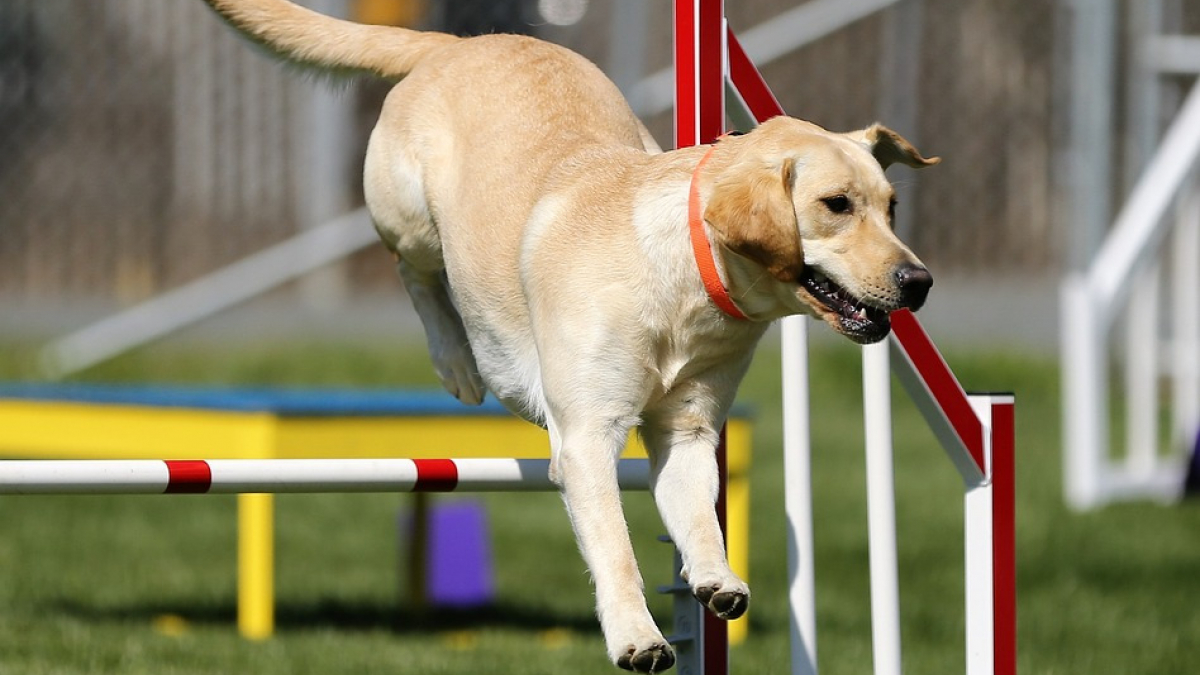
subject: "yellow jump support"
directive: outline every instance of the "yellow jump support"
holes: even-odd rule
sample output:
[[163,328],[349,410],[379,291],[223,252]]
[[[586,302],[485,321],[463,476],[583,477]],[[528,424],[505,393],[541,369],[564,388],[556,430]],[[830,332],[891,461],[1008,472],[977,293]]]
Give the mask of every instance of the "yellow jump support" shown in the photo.
[[[478,407],[465,407],[441,393],[403,391],[203,389],[77,385],[0,385],[0,456],[35,459],[176,459],[447,458],[548,458],[549,444],[545,431],[512,416],[494,401]],[[266,639],[274,631],[274,500],[271,494],[243,494],[238,497],[238,628],[247,639]],[[727,424],[727,545],[732,569],[745,579],[749,568],[749,481],[751,429],[749,419],[737,413]],[[746,617],[729,624],[733,644],[745,639]],[[623,457],[645,457],[645,450],[633,433]]]
[[274,630],[274,544],[273,521],[274,500],[272,494],[238,494],[238,627],[241,634],[248,639],[259,640],[269,638]]

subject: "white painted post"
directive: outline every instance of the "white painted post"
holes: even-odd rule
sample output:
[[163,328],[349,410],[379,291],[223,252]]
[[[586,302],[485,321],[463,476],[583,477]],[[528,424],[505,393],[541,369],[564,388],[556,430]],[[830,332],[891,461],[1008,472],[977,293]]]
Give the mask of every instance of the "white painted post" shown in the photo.
[[1186,455],[1200,430],[1200,183],[1194,183],[1190,192],[1180,203],[1173,250],[1173,290],[1172,294],[1173,342],[1172,358],[1174,374],[1172,397],[1173,421],[1172,446]]
[[1131,303],[1125,315],[1126,331],[1125,378],[1127,419],[1124,464],[1123,471],[1135,482],[1149,479],[1157,467],[1159,398],[1158,394],[1159,360],[1159,341],[1160,265],[1153,263],[1133,279],[1138,300]]
[[964,498],[965,594],[966,598],[966,657],[967,675],[993,675],[995,668],[994,529],[993,513],[994,491],[991,478],[992,450],[991,399],[986,396],[970,396],[969,400],[984,429],[983,437],[986,479],[980,483],[967,486]]
[[886,341],[863,347],[863,378],[869,541],[870,577],[874,675],[900,675],[902,668],[900,633],[897,541],[895,517],[894,474],[891,409],[889,349]]
[[994,601],[992,579],[993,568],[992,519],[993,489],[989,481],[967,489],[964,499],[964,525],[966,593],[966,657],[968,675],[992,675],[995,658],[993,632]]
[[1106,337],[1098,319],[1085,275],[1072,273],[1064,280],[1061,291],[1062,322],[1061,331],[1063,366],[1064,449],[1063,459],[1064,489],[1067,504],[1073,509],[1084,510],[1098,506],[1104,499],[1104,472],[1107,462],[1108,433],[1106,412],[1108,379],[1104,357]]
[[809,411],[807,345],[807,318],[793,315],[782,320],[783,441],[785,484],[785,509],[788,526],[787,539],[790,621],[791,675],[817,675],[815,599],[815,565],[813,537],[811,478],[811,444]]

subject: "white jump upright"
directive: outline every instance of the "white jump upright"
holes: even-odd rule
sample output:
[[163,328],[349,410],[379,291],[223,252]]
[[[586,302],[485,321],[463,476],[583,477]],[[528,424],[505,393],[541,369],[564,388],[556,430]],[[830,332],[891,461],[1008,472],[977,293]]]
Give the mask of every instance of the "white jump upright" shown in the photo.
[[873,657],[875,675],[900,675],[902,671],[898,563],[892,434],[889,352],[886,342],[863,347],[862,354],[863,400],[866,464]]
[[[968,675],[1015,675],[1015,582],[1013,458],[1013,396],[1007,395],[968,397],[910,311],[893,313],[892,343],[898,373],[964,479],[967,622],[966,648]],[[712,142],[725,131],[725,113],[743,130],[769,118],[785,113],[725,20],[723,0],[676,0],[676,142],[680,146]],[[785,477],[793,675],[816,675],[817,664],[806,329],[805,318],[791,317],[782,321]],[[886,347],[874,346],[864,349],[864,405],[867,440],[872,611],[875,675],[897,675],[902,672],[892,459],[889,355]]]
[[789,612],[792,675],[815,675],[817,661],[813,511],[811,464],[810,402],[808,393],[807,325],[805,317],[786,317],[782,323],[782,402],[785,413],[783,420],[783,444],[785,475],[785,510],[787,522],[787,556]]

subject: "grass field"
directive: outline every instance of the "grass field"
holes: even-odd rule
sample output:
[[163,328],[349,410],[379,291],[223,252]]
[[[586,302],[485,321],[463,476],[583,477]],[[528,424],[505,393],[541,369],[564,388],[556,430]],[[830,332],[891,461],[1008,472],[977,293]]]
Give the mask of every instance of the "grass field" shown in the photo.
[[[402,595],[403,544],[396,533],[410,503],[405,495],[291,495],[277,502],[277,636],[262,643],[242,641],[235,631],[233,497],[9,497],[0,502],[0,675],[389,673],[606,674],[618,672],[607,664],[593,613],[590,586],[556,495],[487,495],[499,593],[494,607],[474,612],[416,612]],[[949,360],[968,388],[1017,392],[1019,672],[1173,675],[1195,672],[1200,638],[1200,509],[1195,505],[1124,505],[1081,516],[1064,510],[1060,494],[1057,366],[1035,359],[995,354],[951,354]],[[851,346],[815,347],[812,362],[817,513],[819,658],[823,675],[869,673],[871,656],[858,358]],[[896,454],[905,669],[909,673],[963,673],[961,494],[956,474],[913,408],[896,389]],[[89,372],[88,380],[379,386],[433,385],[426,356],[418,349],[271,345],[222,354],[157,346]],[[762,349],[740,398],[755,411],[750,639],[733,653],[734,673],[784,673],[788,665],[777,348]],[[646,494],[626,496],[632,532],[649,588],[669,580],[669,550],[654,540],[662,530]],[[0,378],[22,377],[28,354],[17,347],[0,350]],[[667,600],[654,596],[651,602],[665,629],[670,620]]]

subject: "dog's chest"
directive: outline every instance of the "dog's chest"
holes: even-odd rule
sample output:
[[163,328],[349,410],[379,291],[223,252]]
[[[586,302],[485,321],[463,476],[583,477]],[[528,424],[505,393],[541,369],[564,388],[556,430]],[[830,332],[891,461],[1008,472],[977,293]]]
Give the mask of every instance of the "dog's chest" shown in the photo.
[[748,323],[734,324],[721,320],[709,322],[699,322],[660,335],[649,364],[657,395],[664,395],[694,379],[715,376],[719,379],[725,379],[728,373],[740,373],[748,362],[753,350],[766,327]]

